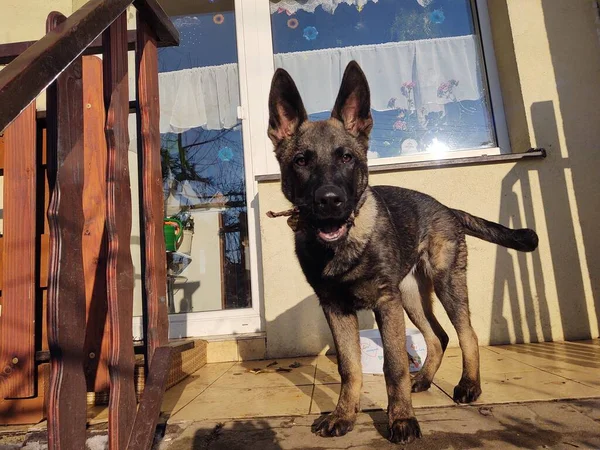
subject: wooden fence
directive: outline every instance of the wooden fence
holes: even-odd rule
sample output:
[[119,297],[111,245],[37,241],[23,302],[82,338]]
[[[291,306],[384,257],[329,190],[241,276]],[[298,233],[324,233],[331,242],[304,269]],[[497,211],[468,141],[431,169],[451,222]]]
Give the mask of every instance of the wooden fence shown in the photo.
[[[0,241],[1,261],[0,358],[0,397],[12,400],[36,398],[44,368],[50,367],[47,416],[49,448],[54,450],[85,449],[87,392],[109,390],[109,449],[148,449],[152,443],[172,354],[167,342],[166,265],[163,232],[163,197],[160,156],[158,85],[158,46],[178,45],[179,34],[155,0],[91,0],[68,18],[58,13],[49,14],[46,36],[36,42],[23,42],[0,46],[0,64],[10,63],[0,72],[0,166],[4,180],[3,232]],[[144,346],[147,376],[140,404],[136,404],[134,381],[134,346],[132,332],[133,296],[133,266],[130,251],[132,211],[128,157],[129,144],[128,119],[131,109],[137,117],[143,292]],[[129,102],[128,50],[135,50],[136,101]],[[127,31],[127,8],[133,5],[137,10],[137,31]],[[47,96],[46,114],[36,112],[36,99],[45,89]]]

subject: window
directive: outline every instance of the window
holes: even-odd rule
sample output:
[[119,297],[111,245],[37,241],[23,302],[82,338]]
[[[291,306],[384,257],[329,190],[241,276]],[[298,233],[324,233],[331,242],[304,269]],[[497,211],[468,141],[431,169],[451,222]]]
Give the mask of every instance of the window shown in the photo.
[[509,151],[504,138],[505,130],[502,113],[492,109],[492,99],[482,49],[484,39],[480,33],[476,3],[466,0],[270,0],[274,66],[286,69],[295,80],[311,119],[323,119],[329,117],[345,67],[350,60],[356,60],[364,71],[370,84],[372,111],[374,120],[369,155],[371,163],[379,163],[442,158],[476,154],[490,154]]
[[173,277],[170,312],[179,314],[252,307],[251,273],[244,143],[241,121],[238,117],[237,110],[241,103],[240,96],[236,28],[236,13],[233,0],[190,5],[182,1],[164,4],[180,34],[180,46],[159,49],[159,74],[161,109],[161,149],[166,216],[174,217],[183,223],[184,232],[178,252],[169,254],[169,275]]

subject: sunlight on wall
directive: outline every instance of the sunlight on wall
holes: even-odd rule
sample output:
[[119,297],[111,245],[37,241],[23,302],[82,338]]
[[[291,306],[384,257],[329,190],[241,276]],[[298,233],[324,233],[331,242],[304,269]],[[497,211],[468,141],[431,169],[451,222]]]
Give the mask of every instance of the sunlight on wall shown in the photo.
[[[445,204],[512,227],[534,227],[540,236],[540,247],[535,253],[523,254],[468,237],[469,257],[468,279],[472,321],[481,345],[520,342],[598,338],[600,260],[596,255],[600,239],[594,227],[600,220],[600,205],[596,165],[600,94],[596,83],[600,72],[600,53],[595,35],[595,19],[588,2],[569,2],[509,0],[505,2],[490,2],[490,12],[505,108],[513,152],[521,152],[535,146],[547,148],[547,159],[526,162],[385,173],[371,176],[371,184],[397,185],[426,192]],[[294,255],[292,233],[283,219],[264,219],[264,211],[285,209],[289,206],[281,193],[278,181],[259,184],[259,197],[262,214],[261,225],[268,352],[269,358],[325,352],[331,344],[330,332],[312,291],[306,282]],[[457,345],[456,333],[436,300],[436,314],[451,337],[451,345]],[[362,326],[366,328],[374,325],[366,314]]]

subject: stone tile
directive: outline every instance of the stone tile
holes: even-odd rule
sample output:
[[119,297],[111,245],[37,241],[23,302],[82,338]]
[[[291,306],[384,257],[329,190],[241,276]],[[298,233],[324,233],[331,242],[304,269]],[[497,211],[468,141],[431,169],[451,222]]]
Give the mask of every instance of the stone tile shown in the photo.
[[238,348],[237,341],[233,340],[229,340],[225,341],[220,341],[208,342],[207,347],[207,363],[230,362],[239,360]]
[[87,412],[87,420],[88,424],[93,425],[104,423],[108,422],[108,416],[109,410],[108,406],[94,406],[92,407],[88,407]]
[[[236,363],[215,383],[215,387],[238,388],[264,388],[286,386],[312,385],[314,381],[314,377],[316,364],[316,357],[304,358],[269,360]],[[289,369],[291,372],[276,371],[277,368]],[[301,367],[293,368],[289,367],[295,363],[299,363]],[[252,372],[256,369],[261,371],[257,373]]]
[[586,399],[576,400],[569,402],[571,406],[581,413],[595,421],[600,423],[600,398],[596,398],[594,399]]
[[[388,399],[384,380],[381,376],[378,381],[364,381],[361,393],[361,411],[383,410],[387,409]],[[338,398],[341,384],[316,384],[315,386],[311,408],[311,414],[329,413],[335,408]],[[451,406],[455,403],[441,390],[437,386],[432,386],[428,391],[419,393],[412,394],[413,407],[418,408],[428,407]]]
[[240,361],[246,361],[261,360],[265,358],[266,350],[266,343],[264,338],[258,338],[256,339],[242,339],[238,341],[238,355]]
[[556,369],[579,370],[600,371],[600,346],[594,341],[579,341],[577,342],[556,342],[512,345],[493,347],[491,349],[518,361],[539,368],[552,371]]
[[[483,372],[481,376],[482,384],[482,395],[474,404],[478,405],[487,404],[532,401],[546,401],[555,399],[578,398],[587,398],[600,396],[599,390],[571,380],[540,370],[534,370],[525,372],[493,372],[489,371]],[[446,367],[445,371],[438,371],[434,381],[436,385],[449,395],[453,393],[454,387],[460,378],[460,370]]]
[[228,363],[215,363],[206,365],[185,379],[181,382],[165,392],[162,405],[160,410],[169,416],[174,414],[189,403],[213,383],[229,369],[235,363],[232,362]]
[[190,403],[171,417],[172,422],[191,420],[195,421],[234,418],[264,417],[286,415],[299,415],[308,414],[313,387],[312,385],[305,386],[259,388],[227,388],[217,387],[213,385],[204,391]]

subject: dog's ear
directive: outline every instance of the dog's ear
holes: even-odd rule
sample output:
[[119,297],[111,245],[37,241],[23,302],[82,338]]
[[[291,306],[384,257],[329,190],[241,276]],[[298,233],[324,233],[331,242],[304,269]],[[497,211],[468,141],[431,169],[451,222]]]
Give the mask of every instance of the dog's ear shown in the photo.
[[268,134],[275,147],[283,140],[293,135],[302,123],[307,120],[307,115],[301,98],[297,88],[291,76],[284,69],[277,69],[272,80],[271,88],[269,98],[269,123]]
[[341,85],[331,116],[343,122],[346,130],[356,137],[368,138],[373,125],[373,122],[370,109],[370,92],[368,82],[364,73],[356,61],[351,61],[347,66],[344,73]]

